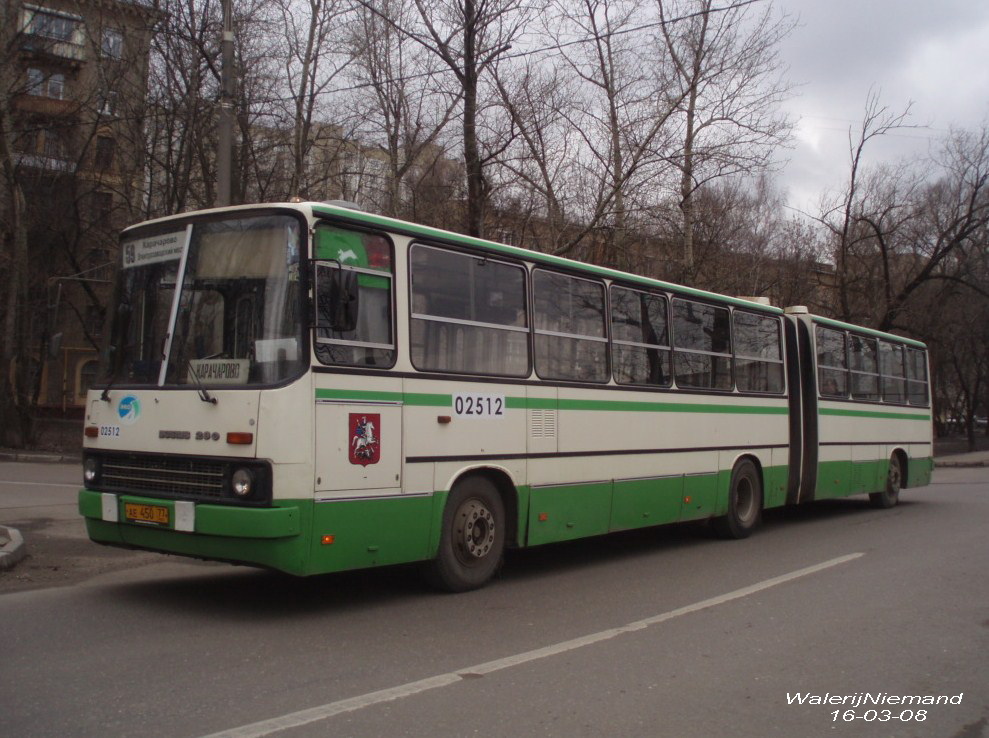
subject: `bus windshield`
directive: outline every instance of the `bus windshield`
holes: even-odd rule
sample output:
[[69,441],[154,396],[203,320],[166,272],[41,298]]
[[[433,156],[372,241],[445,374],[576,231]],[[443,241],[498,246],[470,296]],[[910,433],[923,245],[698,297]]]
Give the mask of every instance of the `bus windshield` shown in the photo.
[[300,283],[300,221],[287,215],[266,215],[179,224],[127,238],[122,243],[123,262],[118,279],[116,304],[104,364],[105,383],[145,386],[229,387],[279,383],[299,374],[306,363]]

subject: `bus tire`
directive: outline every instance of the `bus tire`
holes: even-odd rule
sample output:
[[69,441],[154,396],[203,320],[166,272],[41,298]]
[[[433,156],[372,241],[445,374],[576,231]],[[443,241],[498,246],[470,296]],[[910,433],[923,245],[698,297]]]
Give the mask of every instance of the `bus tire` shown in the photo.
[[761,515],[763,498],[761,481],[757,468],[751,460],[743,459],[736,464],[732,472],[729,491],[728,509],[727,514],[712,520],[712,527],[719,537],[730,539],[740,539],[748,537],[758,525]]
[[898,503],[899,495],[902,486],[903,472],[899,457],[894,453],[889,460],[887,476],[883,490],[869,494],[870,503],[874,508],[883,509],[888,509],[893,507]]
[[506,523],[504,503],[494,484],[482,477],[470,477],[456,484],[450,494],[444,510],[438,554],[427,570],[427,577],[436,586],[449,592],[463,592],[481,587],[495,574],[501,562],[505,544]]

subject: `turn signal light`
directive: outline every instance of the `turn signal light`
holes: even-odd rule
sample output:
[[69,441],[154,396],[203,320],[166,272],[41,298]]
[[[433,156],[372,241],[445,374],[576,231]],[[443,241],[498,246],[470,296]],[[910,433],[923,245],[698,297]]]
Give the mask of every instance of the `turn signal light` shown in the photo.
[[86,438],[98,438],[99,430],[97,426],[87,426],[84,430],[84,434]]
[[335,541],[335,535],[322,535],[321,541],[323,545],[332,545]]
[[226,436],[226,440],[228,444],[241,445],[249,445],[253,443],[253,433],[247,432],[228,432]]

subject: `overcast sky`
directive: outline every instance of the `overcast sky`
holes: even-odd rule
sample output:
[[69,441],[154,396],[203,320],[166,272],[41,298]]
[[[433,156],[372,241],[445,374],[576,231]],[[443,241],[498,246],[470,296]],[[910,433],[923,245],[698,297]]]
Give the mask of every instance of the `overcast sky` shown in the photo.
[[866,151],[871,161],[926,156],[934,142],[953,126],[976,128],[989,118],[989,0],[775,0],[775,7],[799,19],[799,24],[781,50],[797,95],[785,106],[797,122],[794,144],[781,180],[792,206],[813,210],[825,189],[839,187],[848,169],[848,127],[859,128],[870,87],[881,91],[881,100],[893,110],[900,111],[912,100],[914,104],[909,122],[925,128],[905,131]]

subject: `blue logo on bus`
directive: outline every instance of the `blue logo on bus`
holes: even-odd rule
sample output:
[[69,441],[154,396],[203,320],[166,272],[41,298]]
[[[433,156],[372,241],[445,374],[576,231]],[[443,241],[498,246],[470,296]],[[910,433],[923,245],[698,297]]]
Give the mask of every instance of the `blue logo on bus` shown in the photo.
[[117,409],[121,423],[128,425],[135,423],[140,415],[141,407],[139,399],[132,395],[126,395],[120,401]]

